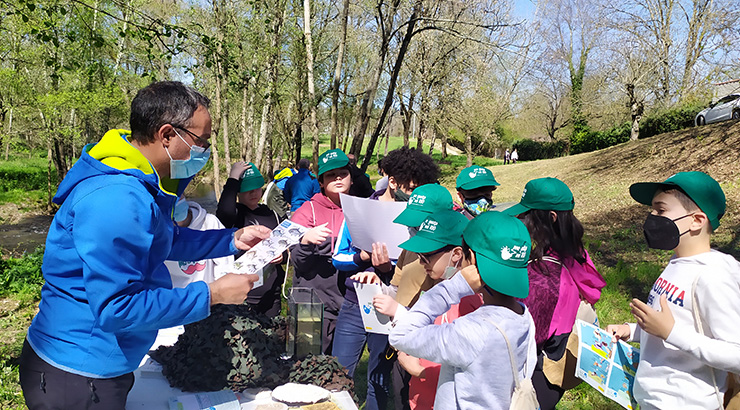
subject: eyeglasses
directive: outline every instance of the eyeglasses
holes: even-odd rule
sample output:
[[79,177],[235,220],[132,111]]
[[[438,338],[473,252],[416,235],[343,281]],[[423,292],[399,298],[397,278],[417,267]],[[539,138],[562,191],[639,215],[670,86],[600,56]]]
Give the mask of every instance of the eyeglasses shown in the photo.
[[192,137],[197,145],[205,149],[208,149],[211,145],[211,144],[207,139],[200,136],[185,128],[180,127],[176,126],[172,126],[183,131],[184,131]]
[[445,250],[445,248],[442,248],[438,250],[430,253],[417,253],[422,264],[431,264],[431,258],[435,255],[439,254]]

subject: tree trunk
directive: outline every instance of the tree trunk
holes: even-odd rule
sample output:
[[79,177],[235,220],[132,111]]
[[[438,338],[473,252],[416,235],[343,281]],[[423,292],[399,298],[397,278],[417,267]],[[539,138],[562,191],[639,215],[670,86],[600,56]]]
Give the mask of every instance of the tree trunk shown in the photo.
[[693,0],[692,15],[689,19],[687,15],[688,29],[684,65],[681,83],[681,88],[679,92],[680,98],[683,98],[687,92],[691,87],[691,82],[695,65],[702,53],[706,44],[708,33],[711,29],[711,17],[713,5],[713,0]]
[[221,127],[222,137],[224,145],[224,155],[225,163],[228,170],[231,165],[230,149],[229,128],[229,114],[228,95],[223,98],[223,103],[222,114]]
[[246,139],[245,148],[246,148],[245,159],[249,161],[254,161],[255,155],[254,125],[255,107],[256,81],[256,76],[252,76],[249,83],[251,92],[249,98],[247,113],[247,123],[245,141]]
[[386,96],[384,106],[375,129],[368,144],[362,166],[362,171],[365,172],[370,163],[375,146],[384,122],[392,103],[399,73],[401,69],[404,58],[411,40],[414,34],[414,29],[419,11],[421,7],[421,2],[420,0],[415,3],[412,13],[407,22],[407,30],[404,36],[392,71],[388,90]]
[[13,108],[12,106],[9,110],[9,121],[4,143],[5,143],[5,149],[4,158],[7,162],[9,158],[9,151],[11,143],[12,138],[11,137],[13,122]]
[[275,7],[273,18],[271,49],[271,53],[269,57],[268,64],[269,77],[268,82],[268,93],[263,108],[261,122],[259,139],[255,156],[255,164],[260,169],[264,169],[263,165],[265,156],[270,154],[265,150],[269,145],[273,116],[273,101],[277,96],[278,67],[280,55],[280,32],[283,24],[285,11],[285,4],[283,0],[277,0]]
[[472,140],[472,135],[469,131],[465,131],[466,136],[465,145],[465,149],[467,156],[467,163],[466,167],[468,167],[472,166],[473,157]]
[[217,198],[220,197],[221,188],[220,177],[220,165],[217,139],[222,131],[223,116],[222,115],[222,83],[219,77],[220,72],[218,54],[214,52],[213,56],[216,62],[217,66],[215,86],[214,107],[214,117],[212,133],[216,135],[213,137],[214,142],[211,146],[211,156],[214,166],[212,171],[213,179],[213,187]]
[[310,126],[312,141],[313,164],[318,167],[319,145],[319,139],[317,122],[315,86],[314,79],[314,62],[312,45],[311,26],[310,20],[311,16],[310,5],[310,0],[303,0],[304,10],[304,30],[306,53],[306,62],[309,100],[310,120]]
[[330,148],[334,150],[337,146],[337,138],[339,134],[339,121],[338,117],[339,101],[339,91],[344,53],[346,44],[347,28],[349,5],[349,0],[344,0],[343,3],[342,13],[340,18],[341,24],[341,40],[338,47],[337,60],[335,67],[334,76],[332,87],[331,129],[330,138]]
[[[378,53],[378,59],[376,63],[370,85],[363,95],[358,112],[357,120],[353,134],[353,138],[350,152],[359,158],[369,122],[375,96],[388,52],[393,21],[400,1],[398,0],[392,0],[390,9],[383,20],[379,21],[379,30],[381,34],[380,45]],[[379,11],[382,6],[382,1],[379,1],[377,7]]]

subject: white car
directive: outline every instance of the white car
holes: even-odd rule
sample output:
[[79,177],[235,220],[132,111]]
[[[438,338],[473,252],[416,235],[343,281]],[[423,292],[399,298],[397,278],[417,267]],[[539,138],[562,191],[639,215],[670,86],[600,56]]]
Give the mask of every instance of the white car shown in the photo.
[[695,123],[697,126],[731,119],[740,119],[740,94],[731,94],[722,98],[697,114],[695,118]]

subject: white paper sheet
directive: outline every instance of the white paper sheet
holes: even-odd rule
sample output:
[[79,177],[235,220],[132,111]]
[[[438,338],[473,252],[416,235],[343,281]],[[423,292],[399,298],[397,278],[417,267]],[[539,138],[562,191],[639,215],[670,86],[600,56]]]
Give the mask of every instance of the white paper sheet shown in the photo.
[[406,207],[406,202],[396,202],[380,201],[340,194],[341,203],[346,223],[352,238],[353,246],[371,253],[373,243],[382,242],[386,244],[390,259],[398,259],[401,249],[397,246],[409,238],[408,227],[392,222]]
[[373,305],[373,296],[383,293],[379,284],[363,284],[355,282],[354,285],[357,295],[365,330],[370,333],[385,334],[389,334],[391,329],[391,318],[376,311]]

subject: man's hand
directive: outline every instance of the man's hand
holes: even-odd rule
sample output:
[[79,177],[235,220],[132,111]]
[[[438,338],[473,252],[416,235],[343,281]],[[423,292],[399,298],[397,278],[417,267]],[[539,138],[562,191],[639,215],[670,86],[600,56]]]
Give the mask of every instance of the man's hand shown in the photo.
[[388,295],[382,294],[378,294],[373,297],[373,305],[376,311],[387,316],[394,317],[398,307],[398,302],[392,297]]
[[637,323],[642,329],[650,334],[665,340],[671,332],[675,323],[674,319],[667,301],[666,295],[664,293],[660,298],[661,311],[659,312],[653,309],[648,305],[637,299],[633,299],[630,305],[632,313],[636,319]]
[[235,232],[234,239],[236,248],[242,250],[248,250],[264,239],[268,238],[270,236],[271,230],[265,226],[257,225],[251,225],[246,227],[242,228]]
[[230,273],[209,284],[209,288],[211,297],[211,305],[220,304],[242,304],[246,299],[248,292],[253,288],[253,283],[259,280],[259,276],[255,274],[238,274]]
[[350,279],[357,281],[364,284],[380,284],[381,282],[380,278],[376,274],[372,272],[360,272],[351,276],[350,275]]
[[331,234],[331,230],[327,227],[328,223],[323,224],[315,227],[308,230],[301,239],[301,244],[311,244],[318,245],[324,242]]
[[608,325],[606,328],[607,333],[612,333],[612,342],[615,343],[619,340],[627,341],[631,335],[631,331],[630,326],[625,324],[619,325]]
[[247,162],[242,161],[238,161],[233,164],[229,174],[229,178],[237,179],[237,180],[241,179],[245,171],[251,167]]
[[476,265],[469,265],[461,270],[460,272],[466,280],[473,291],[477,293],[483,288],[484,284],[478,271]]
[[371,255],[372,265],[380,271],[383,272],[388,272],[392,269],[392,265],[390,261],[386,244],[381,242],[377,242],[372,244],[372,253]]

